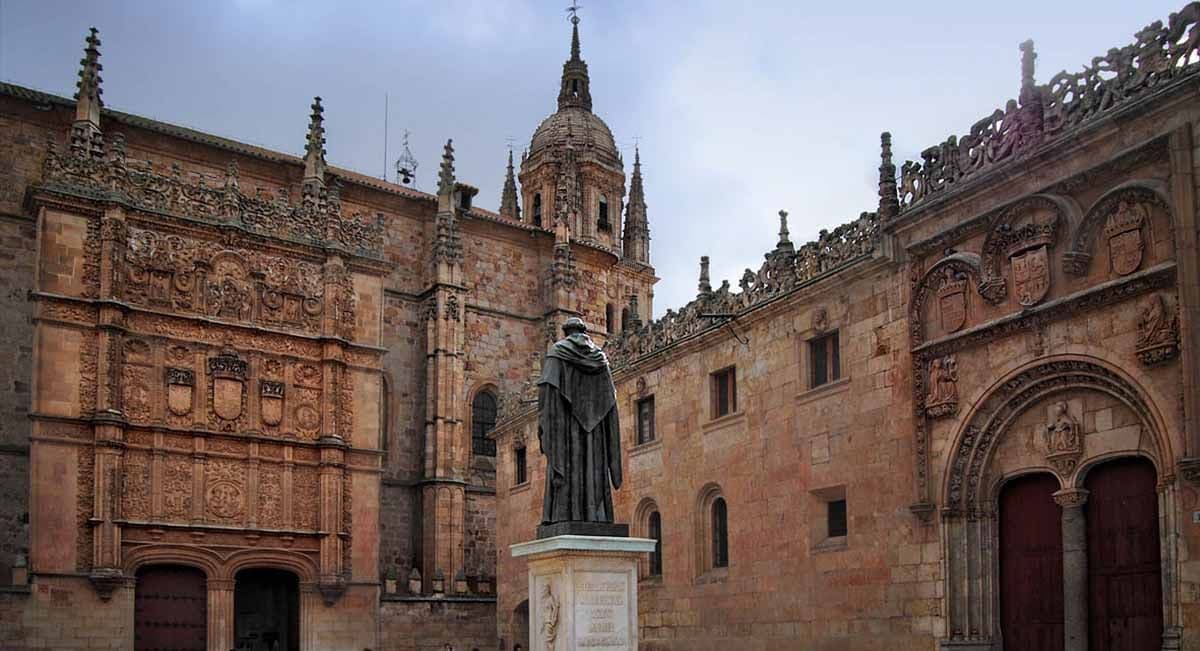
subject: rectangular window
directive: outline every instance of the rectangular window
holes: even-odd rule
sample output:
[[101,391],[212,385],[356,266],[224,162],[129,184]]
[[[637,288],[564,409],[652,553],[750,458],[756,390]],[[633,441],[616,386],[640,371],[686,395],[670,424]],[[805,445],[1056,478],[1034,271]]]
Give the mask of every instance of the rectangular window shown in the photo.
[[526,449],[524,446],[514,447],[514,485],[524,484],[527,480]]
[[655,408],[654,397],[650,396],[637,402],[637,443],[640,444],[649,442],[655,440]]
[[840,354],[838,333],[834,332],[809,341],[809,347],[811,370],[811,379],[810,388],[815,388],[840,379]]
[[713,418],[718,418],[733,413],[737,411],[736,392],[736,367],[729,367],[712,374],[711,378],[712,392],[712,410]]
[[846,536],[848,532],[847,513],[847,503],[845,499],[827,502],[827,537],[831,538],[842,537]]

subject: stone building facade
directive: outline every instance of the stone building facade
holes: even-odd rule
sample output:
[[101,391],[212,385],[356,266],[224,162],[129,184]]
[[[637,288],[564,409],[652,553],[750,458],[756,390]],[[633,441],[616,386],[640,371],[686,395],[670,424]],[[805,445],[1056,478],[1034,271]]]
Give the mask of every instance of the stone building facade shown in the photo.
[[[759,269],[714,289],[703,258],[696,300],[607,341],[620,408],[625,484],[613,494],[618,519],[661,545],[644,563],[638,601],[642,649],[1069,649],[1200,649],[1200,510],[1200,391],[1200,300],[1196,249],[1200,98],[1200,4],[1192,3],[1082,68],[1036,83],[1033,43],[1022,44],[1019,98],[896,169],[889,134],[882,135],[878,207],[801,247],[793,244],[782,212],[780,238]],[[497,425],[498,548],[530,539],[539,518],[544,476],[533,407],[517,405]],[[529,641],[525,562],[499,553],[497,627],[506,649]]]
[[[471,205],[477,190],[455,178],[453,143],[446,143],[434,195],[326,165],[324,106],[314,100],[302,159],[103,108],[99,37],[88,36],[74,100],[0,84],[0,325],[6,335],[0,345],[0,648],[163,648],[400,649],[495,648],[495,453],[489,431],[503,400],[518,401],[530,390],[545,346],[563,319],[578,314],[596,324],[601,339],[652,314],[654,281],[640,166],[635,164],[627,197],[623,162],[608,128],[594,113],[576,25],[556,111],[538,129],[516,175],[510,156],[500,213]],[[521,191],[538,209],[521,211]]]

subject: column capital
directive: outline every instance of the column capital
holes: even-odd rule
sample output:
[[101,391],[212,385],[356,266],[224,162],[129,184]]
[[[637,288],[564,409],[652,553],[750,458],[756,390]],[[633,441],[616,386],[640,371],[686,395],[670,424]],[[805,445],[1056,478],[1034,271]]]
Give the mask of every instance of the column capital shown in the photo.
[[1055,502],[1063,508],[1082,507],[1087,501],[1090,491],[1079,488],[1067,488],[1056,492],[1052,495]]

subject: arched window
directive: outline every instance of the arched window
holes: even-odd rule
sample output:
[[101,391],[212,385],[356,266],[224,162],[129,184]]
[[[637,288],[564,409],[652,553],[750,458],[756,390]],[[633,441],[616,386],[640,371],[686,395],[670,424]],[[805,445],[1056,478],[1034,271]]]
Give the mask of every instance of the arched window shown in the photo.
[[614,322],[614,306],[610,303],[605,307],[606,331],[609,334],[613,334],[615,325]]
[[488,433],[495,427],[497,412],[497,404],[495,396],[489,390],[484,390],[477,393],[472,404],[472,445],[473,453],[477,455],[494,457],[496,453],[496,442],[488,437]]
[[713,502],[711,519],[712,527],[712,568],[719,568],[728,567],[729,558],[728,553],[727,508],[725,500],[721,497],[717,497]]
[[533,224],[537,226],[542,226],[542,199],[540,193],[535,193],[532,204],[533,206],[532,211],[532,216]]
[[597,226],[600,231],[611,231],[611,226],[609,219],[608,201],[605,196],[602,194],[599,198]]
[[659,511],[653,511],[648,518],[647,536],[655,541],[655,546],[649,557],[649,565],[648,574],[651,576],[662,576],[662,553],[663,549],[662,538],[662,530],[661,517]]

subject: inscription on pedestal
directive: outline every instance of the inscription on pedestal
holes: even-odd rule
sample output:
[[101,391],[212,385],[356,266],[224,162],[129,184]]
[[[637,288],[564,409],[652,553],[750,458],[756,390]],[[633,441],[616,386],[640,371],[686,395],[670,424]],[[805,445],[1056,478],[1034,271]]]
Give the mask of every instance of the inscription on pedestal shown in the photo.
[[629,580],[625,574],[595,572],[577,572],[575,576],[575,591],[576,607],[575,630],[576,647],[599,651],[608,650],[616,651],[628,649],[630,645],[628,604]]

